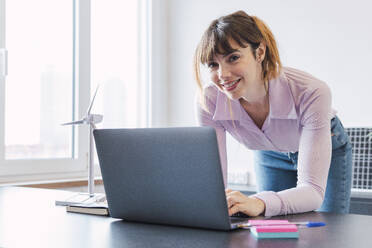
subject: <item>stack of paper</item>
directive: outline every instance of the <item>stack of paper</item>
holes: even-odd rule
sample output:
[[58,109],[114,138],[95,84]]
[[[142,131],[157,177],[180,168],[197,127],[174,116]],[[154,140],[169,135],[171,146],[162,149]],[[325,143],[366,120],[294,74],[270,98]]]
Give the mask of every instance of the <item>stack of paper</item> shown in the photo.
[[247,224],[254,226],[250,228],[251,232],[255,237],[259,239],[264,238],[298,238],[299,236],[298,228],[296,225],[288,223],[288,220],[250,220]]

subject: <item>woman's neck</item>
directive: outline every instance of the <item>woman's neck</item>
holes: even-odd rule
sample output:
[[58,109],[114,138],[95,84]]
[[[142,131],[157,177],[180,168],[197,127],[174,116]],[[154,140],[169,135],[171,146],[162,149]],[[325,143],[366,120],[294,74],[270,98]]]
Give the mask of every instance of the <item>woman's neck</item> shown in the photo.
[[258,107],[262,106],[263,107],[268,106],[269,102],[268,85],[268,83],[261,82],[263,83],[261,84],[257,84],[261,86],[254,89],[251,89],[247,95],[239,99],[239,102],[243,105],[247,106]]

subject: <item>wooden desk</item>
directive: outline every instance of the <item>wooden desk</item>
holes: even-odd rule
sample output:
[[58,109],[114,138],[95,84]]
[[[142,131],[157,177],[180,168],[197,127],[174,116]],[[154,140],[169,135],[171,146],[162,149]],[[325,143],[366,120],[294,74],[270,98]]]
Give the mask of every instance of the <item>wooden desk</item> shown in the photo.
[[372,247],[372,216],[319,213],[314,212],[275,218],[284,218],[294,221],[323,221],[327,223],[326,227],[300,229],[300,239],[268,240],[256,240],[248,230],[238,230],[227,232],[188,228],[135,223],[126,222],[108,217],[95,216],[71,213],[67,213],[64,207],[58,207],[54,205],[55,199],[66,195],[66,191],[15,187],[0,187],[0,247],[98,247],[102,248],[111,247],[197,247],[283,247],[287,248],[298,247],[320,248],[324,247],[355,248]]

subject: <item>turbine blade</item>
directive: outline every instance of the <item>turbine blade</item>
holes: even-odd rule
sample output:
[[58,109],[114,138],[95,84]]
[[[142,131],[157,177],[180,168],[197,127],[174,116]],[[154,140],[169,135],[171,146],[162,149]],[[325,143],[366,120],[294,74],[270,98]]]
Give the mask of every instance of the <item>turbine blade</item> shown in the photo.
[[70,122],[61,124],[62,125],[70,125],[83,124],[84,123],[84,119],[82,119],[82,120]]
[[98,84],[94,95],[89,107],[87,113],[87,117],[89,115],[94,102],[98,89],[99,89],[99,85]]

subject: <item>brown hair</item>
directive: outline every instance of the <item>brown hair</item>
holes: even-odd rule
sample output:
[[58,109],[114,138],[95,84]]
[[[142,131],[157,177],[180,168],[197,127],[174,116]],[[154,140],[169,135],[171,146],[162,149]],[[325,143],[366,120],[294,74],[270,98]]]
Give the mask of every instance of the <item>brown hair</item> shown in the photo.
[[213,21],[212,22],[204,33],[196,49],[194,57],[194,69],[195,77],[199,90],[199,100],[201,103],[203,108],[208,111],[206,106],[200,73],[200,64],[204,65],[213,60],[213,57],[217,54],[228,54],[234,52],[229,41],[233,40],[242,47],[246,47],[250,45],[254,57],[256,58],[255,50],[259,47],[260,43],[266,44],[266,50],[265,57],[262,62],[262,77],[265,83],[266,82],[278,76],[281,69],[281,64],[277,47],[273,34],[264,22],[255,16],[250,16],[243,11],[238,11],[229,15],[223,16]]

